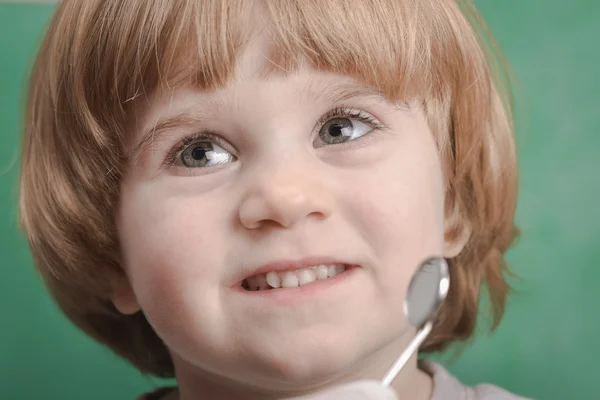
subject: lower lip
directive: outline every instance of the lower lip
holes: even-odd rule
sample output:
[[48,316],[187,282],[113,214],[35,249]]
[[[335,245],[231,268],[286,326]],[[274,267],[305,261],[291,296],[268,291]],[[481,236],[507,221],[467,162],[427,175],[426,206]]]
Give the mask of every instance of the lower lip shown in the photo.
[[257,298],[279,302],[289,302],[317,295],[329,291],[342,284],[355,275],[355,272],[360,268],[352,266],[348,268],[342,273],[326,279],[316,281],[306,285],[289,288],[281,288],[265,290],[253,291],[246,290],[240,286],[234,288],[235,291],[250,297]]

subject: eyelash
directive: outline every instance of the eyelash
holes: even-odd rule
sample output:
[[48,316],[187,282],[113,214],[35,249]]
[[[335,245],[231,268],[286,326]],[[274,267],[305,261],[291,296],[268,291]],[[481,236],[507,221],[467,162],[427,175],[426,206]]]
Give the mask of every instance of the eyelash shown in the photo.
[[[197,132],[185,137],[176,145],[170,150],[166,157],[165,162],[166,166],[171,166],[176,165],[179,154],[190,145],[196,142],[212,142],[225,149],[231,146],[226,141],[219,136],[208,132]],[[345,106],[337,106],[332,109],[319,118],[316,126],[320,127],[333,118],[354,118],[364,123],[372,126],[374,130],[385,129],[384,125],[368,113]]]
[[354,118],[362,122],[370,125],[374,127],[374,129],[383,129],[384,127],[379,121],[369,114],[365,112],[348,107],[344,106],[339,106],[332,109],[326,113],[317,121],[317,126],[321,127],[324,124],[329,120],[340,117],[347,118]]

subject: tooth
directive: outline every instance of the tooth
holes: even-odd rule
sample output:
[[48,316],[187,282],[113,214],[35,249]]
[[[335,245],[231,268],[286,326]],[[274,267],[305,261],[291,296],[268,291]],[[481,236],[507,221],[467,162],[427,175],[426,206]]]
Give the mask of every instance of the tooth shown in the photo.
[[316,275],[318,280],[326,279],[328,276],[328,267],[325,265],[319,265],[316,270]]
[[289,288],[298,287],[299,282],[298,278],[294,272],[285,272],[283,275],[283,280],[282,278],[281,286],[284,288]]
[[297,277],[298,275],[299,285],[301,286],[314,281],[317,280],[316,273],[313,269],[309,268],[305,268],[307,269],[303,269],[296,271]]
[[334,264],[327,266],[328,276],[328,277],[332,277],[336,275],[336,269]]
[[335,267],[336,275],[341,273],[345,271],[346,269],[345,265],[343,264],[336,264]]
[[281,280],[277,273],[273,271],[270,271],[270,272],[266,274],[266,280],[269,286],[273,288],[277,288],[281,287]]
[[263,274],[261,274],[256,277],[256,278],[258,289],[259,290],[266,290],[269,288],[269,284],[265,275]]

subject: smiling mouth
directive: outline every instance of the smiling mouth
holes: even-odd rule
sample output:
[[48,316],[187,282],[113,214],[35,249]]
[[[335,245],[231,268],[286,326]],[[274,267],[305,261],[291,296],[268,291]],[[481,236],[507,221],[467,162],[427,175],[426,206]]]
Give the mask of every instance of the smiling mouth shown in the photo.
[[246,291],[261,291],[285,288],[295,288],[312,284],[316,282],[334,277],[341,274],[351,267],[347,264],[322,264],[299,269],[291,271],[272,271],[255,275],[244,279],[241,285]]

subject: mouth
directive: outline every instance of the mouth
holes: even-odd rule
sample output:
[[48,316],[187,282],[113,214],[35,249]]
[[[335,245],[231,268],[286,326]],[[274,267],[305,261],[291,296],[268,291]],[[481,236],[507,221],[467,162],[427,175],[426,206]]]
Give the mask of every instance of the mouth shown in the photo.
[[265,291],[303,287],[327,280],[342,274],[355,266],[349,264],[339,263],[333,263],[329,264],[317,264],[295,269],[275,269],[255,274],[244,279],[241,283],[241,287],[247,291]]

